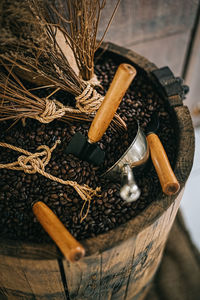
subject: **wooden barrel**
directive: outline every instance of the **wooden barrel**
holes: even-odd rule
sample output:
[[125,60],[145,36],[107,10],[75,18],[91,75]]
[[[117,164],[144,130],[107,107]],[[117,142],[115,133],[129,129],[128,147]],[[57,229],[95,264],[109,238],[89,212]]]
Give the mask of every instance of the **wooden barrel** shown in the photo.
[[20,241],[0,240],[0,299],[74,299],[78,300],[109,299],[119,300],[124,299],[129,300],[144,299],[154,275],[160,263],[167,238],[180,204],[186,182],[192,167],[194,152],[194,133],[189,111],[187,107],[183,105],[183,88],[178,79],[174,77],[168,68],[160,69],[143,57],[131,51],[106,42],[103,46],[104,50],[120,57],[144,70],[150,79],[165,99],[172,115],[178,144],[174,171],[182,187],[177,196],[165,196],[163,193],[162,198],[157,199],[136,217],[115,229],[95,237],[83,241],[86,251],[86,256],[77,263],[71,264],[62,257],[55,245],[25,243]]

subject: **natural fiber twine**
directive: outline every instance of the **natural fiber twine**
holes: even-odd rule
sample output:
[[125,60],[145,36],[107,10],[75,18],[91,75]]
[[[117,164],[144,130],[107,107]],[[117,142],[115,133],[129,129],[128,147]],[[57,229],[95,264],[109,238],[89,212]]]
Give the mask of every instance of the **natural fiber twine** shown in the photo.
[[[57,140],[52,149],[45,145],[42,145],[37,148],[37,150],[43,150],[39,152],[33,153],[18,147],[5,143],[0,142],[0,147],[5,147],[24,154],[18,157],[17,161],[10,163],[4,164],[0,164],[0,169],[6,168],[6,169],[22,171],[29,174],[39,173],[40,174],[47,178],[65,185],[68,185],[74,188],[79,195],[84,201],[80,214],[81,222],[87,217],[89,210],[91,201],[94,196],[99,196],[100,188],[99,186],[94,190],[87,185],[80,185],[76,182],[62,179],[54,176],[50,174],[45,171],[45,167],[51,159],[51,153],[61,141]],[[86,204],[88,204],[86,213],[83,216],[83,212]]]
[[[0,164],[0,169],[4,168],[12,170],[16,170],[23,171],[30,174],[38,173],[42,175],[47,178],[65,185],[69,185],[72,186],[84,201],[80,214],[81,222],[87,217],[89,210],[91,201],[94,196],[99,196],[100,187],[98,187],[94,190],[87,185],[80,185],[76,182],[62,179],[54,176],[50,174],[45,171],[45,167],[51,159],[51,153],[56,147],[60,140],[58,140],[51,149],[45,145],[38,146],[37,150],[43,150],[40,152],[32,153],[28,151],[18,147],[5,143],[0,142],[0,147],[5,147],[24,154],[24,155],[19,156],[16,162],[5,164]],[[86,87],[82,94],[76,97],[76,107],[78,108],[73,108],[65,106],[57,100],[49,100],[48,98],[44,99],[45,103],[45,107],[43,112],[38,115],[34,115],[31,117],[42,123],[49,123],[56,119],[61,118],[65,115],[66,112],[71,113],[78,113],[82,112],[88,114],[93,114],[97,111],[101,104],[104,98],[92,87],[90,83],[87,83]],[[87,203],[87,209],[85,214],[82,214]]]
[[43,112],[41,114],[34,117],[37,120],[42,123],[49,123],[53,121],[55,119],[60,118],[64,116],[66,111],[69,111],[67,107],[66,107],[61,103],[55,100],[44,99],[45,103],[45,108]]
[[85,113],[89,115],[93,114],[97,111],[101,104],[104,98],[104,97],[97,93],[95,89],[89,84],[88,83],[85,89],[82,93],[82,94],[76,97],[76,105],[77,109],[66,106],[65,106],[61,103],[59,101],[55,100],[44,99],[45,103],[45,107],[44,111],[40,114],[36,116],[32,117],[42,123],[49,123],[53,121],[55,119],[62,118],[65,114],[66,112],[71,113]]
[[101,95],[88,83],[85,89],[82,93],[82,94],[76,97],[76,107],[82,112],[89,114],[93,113],[98,110],[104,98],[102,95]]

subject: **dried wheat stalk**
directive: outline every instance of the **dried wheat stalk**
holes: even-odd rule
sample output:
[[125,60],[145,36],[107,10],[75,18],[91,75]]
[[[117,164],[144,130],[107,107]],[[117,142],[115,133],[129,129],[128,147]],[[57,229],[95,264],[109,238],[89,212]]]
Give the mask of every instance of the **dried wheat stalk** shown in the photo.
[[[80,121],[91,122],[92,118],[86,114],[80,113],[77,109],[67,106],[65,106],[60,102],[54,99],[50,99],[58,90],[54,90],[51,94],[44,98],[41,98],[34,94],[24,86],[24,85],[17,76],[13,73],[11,69],[0,60],[0,64],[6,69],[8,73],[7,75],[2,70],[0,73],[0,121],[9,120],[13,120],[14,123],[20,120],[25,124],[25,119],[30,118],[35,119],[43,123],[47,123],[51,122],[56,119],[59,119],[66,122],[76,121]],[[116,128],[120,129],[120,121],[117,114],[116,117],[111,124],[112,128],[115,132]],[[40,90],[42,87],[39,87]]]
[[[76,104],[79,110],[80,114],[87,114],[93,116],[100,105],[103,97],[90,87],[92,98],[90,95],[86,102],[90,102],[91,109],[85,108],[85,103],[78,103],[79,96],[83,94],[88,87],[86,83],[78,77],[69,64],[67,59],[59,45],[56,39],[57,28],[54,26],[48,26],[48,24],[43,22],[40,17],[34,18],[34,16],[38,16],[35,10],[35,15],[30,17],[26,20],[27,16],[20,19],[20,22],[28,24],[28,30],[26,26],[22,26],[20,35],[17,38],[17,43],[12,41],[7,45],[6,51],[0,54],[0,56],[3,60],[9,67],[16,68],[23,70],[35,77],[40,76],[49,82],[56,89],[58,89],[72,93],[76,98]],[[122,119],[118,115],[115,118],[116,123],[119,128],[126,127]],[[97,103],[92,101],[97,98]],[[10,8],[12,12],[12,5]],[[33,34],[29,31],[32,30]]]
[[77,120],[92,121],[88,116],[81,113],[80,114],[78,110],[68,106],[65,106],[61,103],[54,99],[52,100],[48,99],[53,96],[58,90],[54,90],[50,95],[45,98],[41,98],[29,91],[15,74],[0,59],[0,64],[7,70],[8,74],[3,71],[0,72],[0,121],[13,119],[12,120],[16,121],[22,119],[29,118],[36,119],[41,122],[48,123],[58,118],[62,118],[62,120]]
[[49,5],[48,1],[33,0],[29,0],[32,8],[35,14],[46,27],[50,28],[55,27],[62,31],[63,37],[65,41],[71,48],[82,78],[87,81],[93,77],[94,73],[94,54],[101,44],[115,14],[121,0],[117,0],[117,1],[112,14],[102,37],[98,43],[96,40],[101,14],[106,4],[106,0],[72,0],[60,1],[62,0],[55,1]]
[[[55,38],[57,30],[55,27],[45,25],[29,11],[20,21],[19,25],[21,25],[20,34],[16,35],[11,32],[12,40],[6,44],[6,38],[4,42],[5,47],[0,53],[2,59],[9,64],[30,73],[34,76],[41,76],[56,87],[73,94],[75,97],[80,95],[85,89],[87,85],[85,82],[78,77],[69,64],[67,59]],[[16,7],[11,5],[9,9],[9,14]],[[2,34],[0,34],[2,42],[3,39]],[[20,12],[18,9],[16,13]],[[36,10],[35,13],[37,15]]]

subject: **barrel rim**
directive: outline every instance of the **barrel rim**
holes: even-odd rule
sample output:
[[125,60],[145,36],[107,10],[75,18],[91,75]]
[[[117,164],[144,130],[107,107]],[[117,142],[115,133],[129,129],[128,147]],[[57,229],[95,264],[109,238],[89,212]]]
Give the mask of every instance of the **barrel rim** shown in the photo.
[[[172,97],[167,97],[167,100],[174,114],[177,124],[179,136],[179,143],[177,153],[177,159],[175,163],[174,170],[181,187],[179,193],[173,196],[167,196],[162,194],[160,199],[153,202],[138,215],[124,224],[122,224],[116,228],[97,236],[82,241],[82,243],[86,248],[86,256],[100,253],[115,246],[131,237],[135,236],[140,232],[152,224],[157,219],[171,206],[183,189],[192,168],[194,153],[194,130],[188,107],[184,106],[178,94]],[[55,244],[41,244],[0,238],[0,255],[8,255],[16,257],[21,257],[29,259],[52,259],[61,258],[62,254],[58,250]],[[156,65],[150,62],[149,60],[133,51],[109,42],[101,44],[101,49],[126,58],[132,63],[143,69],[152,80],[151,72],[157,69]],[[115,239],[112,238],[115,234]],[[190,155],[186,152],[189,151]],[[186,122],[187,128],[185,125]]]

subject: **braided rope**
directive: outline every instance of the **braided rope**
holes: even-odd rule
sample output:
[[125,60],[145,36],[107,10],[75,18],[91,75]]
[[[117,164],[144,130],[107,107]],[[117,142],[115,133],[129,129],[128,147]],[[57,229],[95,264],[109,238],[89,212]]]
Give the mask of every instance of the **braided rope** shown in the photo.
[[76,105],[77,109],[66,106],[65,106],[61,103],[59,101],[55,100],[44,99],[45,103],[45,107],[44,111],[40,114],[32,117],[42,123],[46,124],[51,122],[56,119],[61,118],[65,115],[66,112],[71,113],[81,113],[92,114],[96,112],[100,106],[104,98],[104,97],[97,92],[90,84],[87,84],[87,85],[84,91],[80,95],[75,98],[76,100]]
[[93,74],[92,78],[89,80],[84,80],[82,79],[85,84],[89,84],[88,83],[92,86],[94,87],[95,86],[101,86],[100,81],[98,79],[96,74]]
[[[61,141],[57,140],[52,149],[45,145],[42,145],[37,148],[37,150],[43,150],[40,152],[32,153],[28,151],[18,147],[5,143],[0,142],[0,147],[5,147],[24,154],[18,157],[17,161],[10,163],[4,164],[0,164],[0,169],[7,168],[5,169],[24,171],[25,173],[32,174],[38,173],[49,179],[65,185],[69,185],[73,187],[79,195],[84,201],[83,207],[82,207],[80,215],[81,219],[81,222],[86,218],[88,214],[91,201],[94,196],[99,196],[100,188],[99,186],[94,190],[87,185],[80,185],[76,182],[62,179],[54,176],[50,174],[45,171],[45,167],[51,159],[51,153]],[[83,210],[87,202],[88,203],[87,212],[83,216]]]
[[76,107],[82,112],[89,114],[91,114],[98,110],[104,98],[102,95],[101,95],[88,83],[85,89],[80,95],[75,98],[76,100]]
[[45,103],[45,108],[43,112],[39,115],[32,117],[43,123],[49,123],[53,121],[55,119],[60,118],[64,116],[66,112],[73,113],[79,113],[81,112],[77,109],[74,109],[70,107],[65,106],[61,103],[58,101],[54,100],[44,99]]
[[39,115],[35,117],[36,119],[42,123],[49,123],[54,120],[54,119],[63,117],[65,113],[64,105],[63,105],[59,102],[55,100],[52,100],[44,99],[45,101],[45,108],[43,112]]

